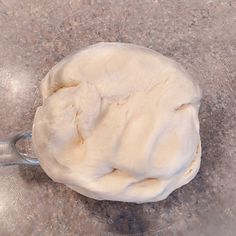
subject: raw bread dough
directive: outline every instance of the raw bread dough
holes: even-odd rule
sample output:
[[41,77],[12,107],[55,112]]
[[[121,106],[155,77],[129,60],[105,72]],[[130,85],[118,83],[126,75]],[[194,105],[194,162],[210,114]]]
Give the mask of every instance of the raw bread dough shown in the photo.
[[44,104],[38,108],[35,117],[33,127],[33,144],[41,165],[44,170],[54,181],[63,183],[78,192],[91,198],[140,203],[158,201],[166,198],[171,192],[192,180],[198,172],[200,166],[201,146],[200,142],[198,113],[201,96],[201,92],[198,86],[178,63],[154,51],[137,45],[118,43],[100,43],[84,49],[67,57],[51,69],[42,82],[41,89]]

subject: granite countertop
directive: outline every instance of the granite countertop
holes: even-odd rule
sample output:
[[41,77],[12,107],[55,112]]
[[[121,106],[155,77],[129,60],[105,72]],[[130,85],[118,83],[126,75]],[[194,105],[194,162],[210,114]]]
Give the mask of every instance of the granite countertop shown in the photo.
[[0,9],[0,138],[4,138],[21,131],[30,130],[36,108],[41,102],[39,91],[40,81],[51,67],[65,56],[82,47],[102,41],[118,41],[139,44],[153,49],[180,62],[198,81],[204,92],[200,114],[201,134],[203,151],[201,168],[196,178],[189,184],[177,190],[164,201],[140,205],[124,203],[93,200],[80,195],[64,186],[49,179],[40,167],[19,166],[0,168],[0,236],[40,236],[72,236],[77,235],[81,236],[114,235],[127,234],[131,235],[186,236],[235,236],[236,228],[236,101],[236,2],[232,0],[185,0],[181,1],[171,0],[58,0],[0,0]]

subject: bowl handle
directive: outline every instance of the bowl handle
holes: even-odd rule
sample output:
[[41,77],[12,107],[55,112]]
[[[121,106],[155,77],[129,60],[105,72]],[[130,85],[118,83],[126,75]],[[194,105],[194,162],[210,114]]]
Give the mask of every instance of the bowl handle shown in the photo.
[[32,135],[31,131],[26,131],[28,132],[23,132],[16,135],[8,139],[1,141],[0,142],[0,167],[14,165],[26,164],[27,165],[39,165],[39,162],[32,150]]

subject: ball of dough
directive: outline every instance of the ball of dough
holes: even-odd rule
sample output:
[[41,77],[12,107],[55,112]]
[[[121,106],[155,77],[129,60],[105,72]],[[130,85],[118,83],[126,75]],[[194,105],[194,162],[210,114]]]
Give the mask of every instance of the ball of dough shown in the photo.
[[33,145],[41,166],[54,181],[66,184],[70,188],[86,196],[97,199],[142,203],[163,200],[173,191],[192,180],[198,172],[200,166],[201,146],[199,132],[198,112],[200,104],[201,92],[198,86],[178,63],[152,50],[136,45],[120,43],[100,43],[86,48],[67,57],[51,69],[41,83],[41,90],[43,98],[43,105],[38,108],[35,117],[33,127]]

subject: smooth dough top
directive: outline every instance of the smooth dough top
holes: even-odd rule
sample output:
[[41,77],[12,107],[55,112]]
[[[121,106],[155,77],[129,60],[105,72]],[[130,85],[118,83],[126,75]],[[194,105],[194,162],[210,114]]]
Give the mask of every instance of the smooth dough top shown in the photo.
[[81,50],[67,57],[51,69],[42,82],[41,91],[43,98],[43,105],[38,108],[35,117],[33,127],[33,145],[42,167],[53,180],[65,184],[76,191],[91,198],[140,203],[158,201],[166,198],[171,192],[192,180],[198,172],[200,164],[201,148],[199,129],[198,113],[201,96],[201,92],[198,86],[178,63],[152,50],[137,45],[118,43],[99,43]]

